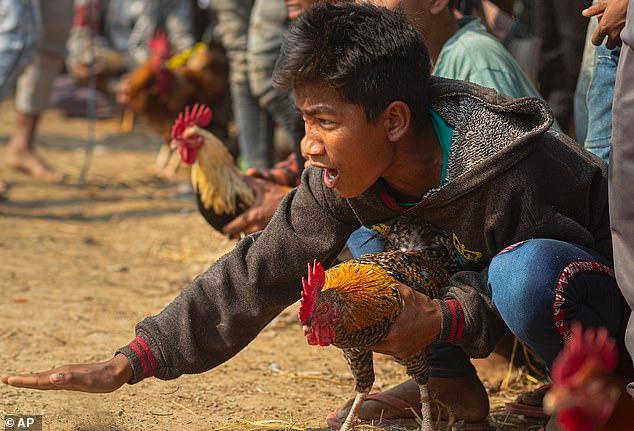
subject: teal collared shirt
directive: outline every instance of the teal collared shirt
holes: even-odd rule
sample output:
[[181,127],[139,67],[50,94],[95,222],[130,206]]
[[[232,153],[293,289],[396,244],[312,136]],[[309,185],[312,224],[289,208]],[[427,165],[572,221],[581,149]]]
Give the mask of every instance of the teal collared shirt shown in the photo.
[[452,79],[468,81],[482,86],[491,88],[502,94],[515,98],[526,97],[542,97],[524,73],[517,62],[500,42],[486,30],[484,26],[477,18],[469,17],[459,20],[460,28],[443,46],[435,65],[432,74],[436,76]]

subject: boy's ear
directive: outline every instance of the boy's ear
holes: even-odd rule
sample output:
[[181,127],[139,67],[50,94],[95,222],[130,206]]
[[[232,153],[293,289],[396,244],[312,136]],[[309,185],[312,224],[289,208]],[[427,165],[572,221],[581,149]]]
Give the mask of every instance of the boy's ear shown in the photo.
[[432,15],[436,15],[446,10],[448,7],[450,0],[430,0],[429,5],[429,10]]
[[393,142],[400,140],[403,136],[411,127],[411,111],[408,105],[401,101],[394,101],[385,109],[383,115],[385,116],[386,132],[388,139]]

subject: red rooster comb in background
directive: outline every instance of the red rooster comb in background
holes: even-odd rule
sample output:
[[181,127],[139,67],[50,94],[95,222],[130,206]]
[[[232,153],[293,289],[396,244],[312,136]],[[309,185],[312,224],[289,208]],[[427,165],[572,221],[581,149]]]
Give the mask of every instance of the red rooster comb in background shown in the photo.
[[150,41],[149,44],[150,51],[154,54],[160,56],[169,55],[170,49],[170,45],[169,40],[165,32],[158,31]]
[[173,126],[171,135],[173,140],[181,139],[184,131],[188,128],[194,125],[201,127],[207,126],[210,122],[212,118],[212,112],[210,108],[204,105],[195,104],[191,110],[190,110],[189,106],[185,108],[185,111],[180,113]]
[[302,285],[303,289],[301,295],[299,315],[300,321],[305,324],[309,316],[325,282],[325,272],[323,266],[315,259],[312,268],[309,262],[308,267],[308,281],[302,277]]
[[618,361],[618,350],[615,341],[609,334],[607,328],[588,328],[584,331],[580,323],[573,323],[571,338],[557,358],[554,362],[552,367],[551,376],[553,383],[566,386],[570,383],[571,377],[580,370],[582,366],[590,361],[594,361],[596,365],[603,368],[605,372],[611,372],[616,368]]

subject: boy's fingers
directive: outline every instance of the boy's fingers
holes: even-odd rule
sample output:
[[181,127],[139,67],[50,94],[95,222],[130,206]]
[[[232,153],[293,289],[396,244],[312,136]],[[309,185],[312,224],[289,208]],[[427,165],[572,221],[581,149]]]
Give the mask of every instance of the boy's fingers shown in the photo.
[[11,386],[30,389],[42,389],[40,390],[54,389],[55,387],[49,378],[50,372],[40,373],[26,375],[22,375],[8,376],[6,383]]
[[595,31],[592,37],[592,41],[593,45],[597,46],[601,45],[606,35],[605,30],[599,25]]
[[223,233],[230,235],[236,235],[244,231],[250,222],[248,218],[249,216],[249,209],[242,214],[234,219],[223,228]]

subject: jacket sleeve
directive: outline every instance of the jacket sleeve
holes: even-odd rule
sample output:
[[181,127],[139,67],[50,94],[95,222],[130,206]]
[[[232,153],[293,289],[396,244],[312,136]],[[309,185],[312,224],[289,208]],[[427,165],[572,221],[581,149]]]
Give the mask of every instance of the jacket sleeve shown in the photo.
[[438,302],[441,310],[441,333],[438,341],[459,345],[471,358],[484,358],[490,354],[505,331],[505,325],[492,300],[487,284],[487,269],[481,272],[467,271],[458,272],[453,275],[448,286],[441,290],[441,298]]
[[150,375],[162,379],[172,379],[184,374],[204,372],[228,360],[246,346],[276,315],[299,298],[301,289],[300,279],[306,272],[306,264],[316,258],[327,266],[334,260],[352,231],[359,225],[347,202],[333,191],[323,186],[320,169],[310,168],[304,172],[302,184],[284,198],[272,220],[264,231],[244,237],[233,250],[196,278],[160,314],[145,319],[136,326],[136,339],[118,351],[126,356],[132,365],[134,376],[129,383],[135,383]]

